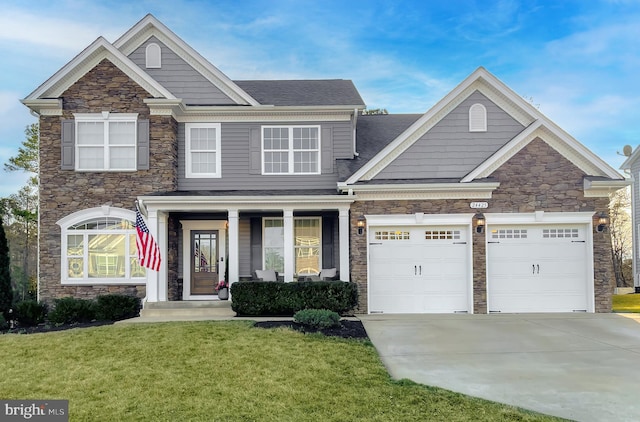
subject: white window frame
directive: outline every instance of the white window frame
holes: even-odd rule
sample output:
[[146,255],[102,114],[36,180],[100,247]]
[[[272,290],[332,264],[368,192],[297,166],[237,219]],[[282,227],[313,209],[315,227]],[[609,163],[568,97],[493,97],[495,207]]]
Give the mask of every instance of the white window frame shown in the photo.
[[[221,123],[185,123],[185,178],[222,178],[221,159]],[[191,150],[191,129],[198,129],[200,128],[211,128],[216,129],[215,150]],[[197,152],[215,152],[215,160],[216,172],[208,173],[194,173],[192,167],[192,154]]]
[[[101,113],[74,113],[75,129],[75,170],[82,172],[93,172],[97,171],[104,172],[125,172],[137,170],[137,155],[138,133],[137,129],[138,113],[117,113],[103,112]],[[113,147],[132,147],[133,153],[133,168],[110,168],[110,154],[109,133],[111,122],[118,122],[133,123],[134,131],[132,144],[119,144]],[[78,139],[79,133],[79,125],[83,123],[99,123],[103,123],[103,142],[102,146],[96,145],[91,146],[83,145],[79,145]],[[103,163],[103,168],[80,168],[80,151],[84,148],[102,148],[104,152]]]
[[477,103],[472,105],[469,109],[469,132],[487,132],[487,113],[486,108],[483,104]]
[[[319,271],[321,271],[323,267],[323,263],[322,244],[323,246],[322,236],[323,232],[322,227],[322,217],[318,216],[307,216],[303,217],[294,217],[294,237],[295,235],[295,221],[308,220],[318,220],[319,238],[319,243],[317,247],[319,252]],[[265,266],[266,253],[265,255],[265,220],[280,220],[284,222],[284,217],[262,217],[262,263],[263,269],[268,269]],[[297,249],[311,247],[309,246],[296,246],[295,238],[293,240],[293,248],[294,268],[296,268],[295,263]],[[307,276],[312,274],[303,274]],[[286,250],[284,254],[286,257]]]
[[[266,125],[261,127],[261,147],[262,175],[317,175],[321,174],[321,125]],[[293,141],[294,141],[293,135],[294,129],[308,129],[306,128],[316,129],[318,142],[316,149],[294,149]],[[287,149],[277,150],[274,149],[270,150],[265,150],[265,129],[287,129],[289,144]],[[284,172],[265,172],[265,152],[286,151],[288,154],[288,171]],[[295,172],[295,152],[313,152],[317,153],[317,171],[313,172]]]
[[145,52],[145,68],[161,68],[161,47],[156,43],[151,43],[146,46]]
[[[136,232],[135,225],[135,212],[124,209],[106,206],[80,210],[57,221],[61,231],[61,259],[60,264],[62,285],[146,285],[149,271],[145,270],[145,277],[131,277],[131,257],[134,257]],[[89,235],[98,235],[101,234],[120,234],[125,236],[125,260],[124,264],[125,270],[124,277],[110,278],[89,277],[89,260],[88,239]],[[84,241],[82,278],[69,277],[68,258],[68,235],[82,235]],[[75,230],[70,227],[87,221],[107,217],[126,220],[131,223],[131,229],[118,229],[100,230],[87,229]]]

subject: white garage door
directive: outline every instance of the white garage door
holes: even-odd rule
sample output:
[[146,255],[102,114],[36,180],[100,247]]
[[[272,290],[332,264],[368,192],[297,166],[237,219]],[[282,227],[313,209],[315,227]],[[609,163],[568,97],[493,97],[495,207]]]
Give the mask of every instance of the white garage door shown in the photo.
[[370,265],[369,294],[369,311],[373,313],[438,313],[469,312],[470,271],[468,230],[466,226],[427,227],[370,227],[369,232],[369,261]]
[[487,243],[488,267],[487,273],[488,295],[489,312],[561,312],[584,311],[589,309],[588,286],[588,260],[590,256],[588,251],[585,225],[515,225],[513,226],[493,226],[489,228]]

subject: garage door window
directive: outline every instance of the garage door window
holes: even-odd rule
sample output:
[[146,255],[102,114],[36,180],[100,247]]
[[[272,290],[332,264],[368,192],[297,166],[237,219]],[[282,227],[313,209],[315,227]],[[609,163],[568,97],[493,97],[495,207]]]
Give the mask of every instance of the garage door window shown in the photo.
[[498,230],[492,230],[491,235],[492,239],[522,239],[527,238],[527,229],[500,229]]
[[425,240],[451,240],[460,239],[460,230],[429,230],[425,232]]
[[375,240],[410,240],[410,233],[407,231],[375,231]]
[[576,228],[553,228],[551,229],[543,229],[543,238],[579,238],[579,230]]

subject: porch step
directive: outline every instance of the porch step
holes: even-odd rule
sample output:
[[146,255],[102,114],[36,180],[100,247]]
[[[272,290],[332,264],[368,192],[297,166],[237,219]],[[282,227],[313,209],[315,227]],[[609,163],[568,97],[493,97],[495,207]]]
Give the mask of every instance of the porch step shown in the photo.
[[226,317],[231,318],[235,317],[235,312],[231,308],[231,301],[224,301],[217,300],[213,301],[178,301],[156,302],[146,302],[139,316],[146,318],[203,318],[222,318]]

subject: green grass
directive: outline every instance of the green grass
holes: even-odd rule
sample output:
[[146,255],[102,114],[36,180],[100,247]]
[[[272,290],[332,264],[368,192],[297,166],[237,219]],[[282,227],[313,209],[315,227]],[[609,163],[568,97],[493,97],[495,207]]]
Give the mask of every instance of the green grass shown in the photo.
[[613,295],[612,301],[613,303],[613,312],[632,313],[640,313],[640,294],[625,294],[621,295]]
[[267,330],[252,327],[249,321],[213,321],[148,324],[124,324],[31,335],[0,335],[0,396],[4,399],[69,399],[71,421],[398,421],[524,421],[557,420],[543,415],[406,381],[395,382],[390,379],[373,346],[368,342],[327,338],[317,335],[306,335],[286,329]]

